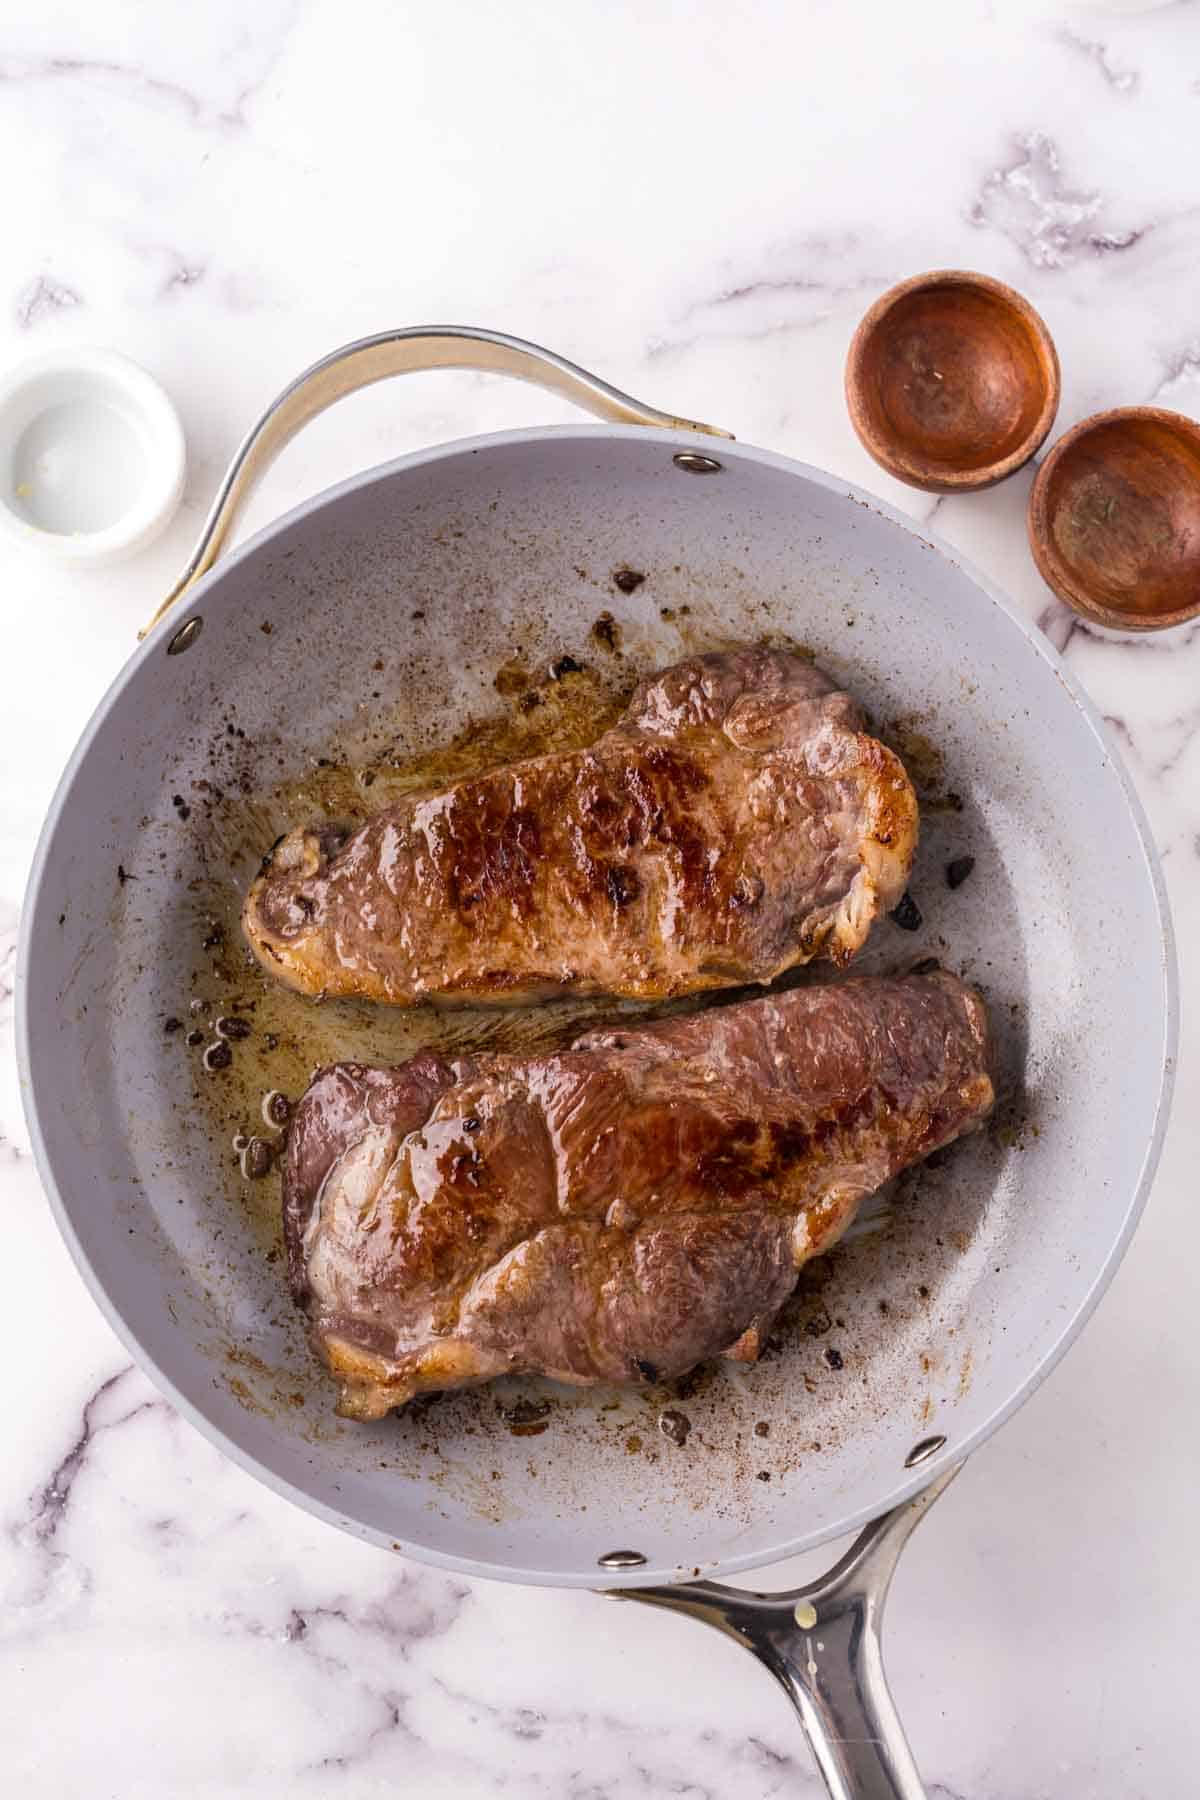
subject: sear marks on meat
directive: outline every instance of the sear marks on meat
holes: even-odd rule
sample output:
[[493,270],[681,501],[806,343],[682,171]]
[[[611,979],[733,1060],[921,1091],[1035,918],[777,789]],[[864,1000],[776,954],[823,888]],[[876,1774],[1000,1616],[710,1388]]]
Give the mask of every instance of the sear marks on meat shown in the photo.
[[265,968],[305,994],[362,997],[406,1006],[430,1000],[511,1004],[557,994],[606,994],[647,999],[772,978],[823,953],[842,965],[862,945],[877,914],[894,906],[905,888],[917,836],[917,803],[902,763],[867,733],[853,699],[798,655],[759,647],[689,658],[641,684],[619,724],[584,751],[532,758],[402,801],[347,836],[324,828],[292,831],[275,846],[246,899],[243,926]]
[[293,1296],[309,1309],[315,1345],[341,1383],[341,1413],[371,1419],[417,1395],[515,1373],[541,1373],[571,1384],[673,1378],[717,1353],[752,1362],[803,1263],[835,1243],[863,1198],[904,1167],[979,1125],[993,1103],[985,1013],[979,995],[952,975],[939,973],[810,987],[630,1029],[591,1030],[563,1053],[533,1057],[487,1054],[449,1062],[427,1052],[392,1070],[340,1063],[319,1072],[296,1110],[287,1152],[283,1218]]

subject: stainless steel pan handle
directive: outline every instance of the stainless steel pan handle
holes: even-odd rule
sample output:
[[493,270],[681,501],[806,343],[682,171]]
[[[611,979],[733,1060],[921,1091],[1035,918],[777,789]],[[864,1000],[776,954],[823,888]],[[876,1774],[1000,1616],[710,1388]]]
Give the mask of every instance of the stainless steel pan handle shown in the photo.
[[184,593],[213,565],[228,539],[248,497],[283,448],[307,422],[350,393],[394,375],[437,369],[469,369],[507,375],[555,392],[601,418],[613,422],[691,431],[726,438],[732,435],[714,426],[666,414],[641,402],[554,353],[507,334],[468,327],[436,325],[382,333],[347,344],[312,365],[271,403],[251,428],[230,463],[196,545],[182,575],[139,636],[144,637]]
[[882,1612],[900,1551],[926,1512],[959,1471],[955,1467],[914,1498],[871,1523],[826,1577],[788,1593],[758,1594],[707,1582],[617,1591],[616,1597],[672,1609],[712,1626],[750,1650],[780,1682],[799,1715],[832,1800],[925,1800],[925,1792],[886,1682],[881,1651]]

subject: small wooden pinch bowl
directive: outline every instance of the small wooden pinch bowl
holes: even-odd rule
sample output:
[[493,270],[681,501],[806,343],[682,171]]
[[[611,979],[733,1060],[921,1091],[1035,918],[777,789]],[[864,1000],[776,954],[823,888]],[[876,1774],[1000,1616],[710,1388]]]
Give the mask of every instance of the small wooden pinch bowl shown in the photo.
[[966,492],[993,485],[1015,472],[1037,451],[1050,430],[1059,404],[1060,378],[1056,349],[1042,318],[1019,293],[993,278],[969,271],[941,270],[912,277],[889,290],[866,312],[851,342],[845,373],[846,397],[852,424],[864,447],[885,470],[911,486],[938,493]]
[[1146,632],[1183,624],[1200,615],[1200,424],[1178,413],[1147,405],[1113,409],[1087,418],[1063,436],[1043,462],[1030,495],[1027,530],[1034,559],[1045,581],[1066,604],[1097,625],[1125,632]]

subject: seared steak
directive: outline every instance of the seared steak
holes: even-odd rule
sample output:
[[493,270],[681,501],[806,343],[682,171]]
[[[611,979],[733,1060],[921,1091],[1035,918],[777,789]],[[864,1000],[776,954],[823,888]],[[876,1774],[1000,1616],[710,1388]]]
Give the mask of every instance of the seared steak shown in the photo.
[[675,1376],[718,1352],[751,1360],[804,1262],[833,1245],[864,1198],[900,1169],[977,1126],[992,1106],[986,1018],[979,995],[950,974],[814,986],[643,1026],[589,1031],[564,1053],[531,1057],[491,1054],[447,1062],[425,1053],[392,1070],[340,1063],[318,1073],[293,1117],[284,1186],[284,1222],[292,1293],[309,1308],[316,1345],[341,1383],[340,1412],[374,1418],[422,1391],[447,1389],[511,1372],[540,1372],[569,1383],[632,1382]]
[[302,992],[413,1004],[428,1000],[514,1003],[561,992],[655,998],[773,977],[824,952],[842,964],[861,946],[877,913],[894,905],[905,888],[918,830],[916,798],[899,759],[868,734],[854,700],[797,654],[757,648],[691,658],[642,683],[618,725],[584,751],[538,757],[461,781],[444,791],[408,797],[346,836],[320,827],[290,832],[269,855],[244,904],[245,934],[265,967]]

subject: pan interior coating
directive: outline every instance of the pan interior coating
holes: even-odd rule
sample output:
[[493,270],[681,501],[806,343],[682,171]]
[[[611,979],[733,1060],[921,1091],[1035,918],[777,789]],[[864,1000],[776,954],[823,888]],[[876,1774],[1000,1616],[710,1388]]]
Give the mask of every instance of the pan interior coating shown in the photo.
[[[605,1581],[596,1559],[620,1547],[648,1559],[627,1581],[750,1567],[844,1531],[970,1448],[1025,1394],[1086,1317],[1133,1225],[1156,1153],[1173,1022],[1165,921],[1138,814],[1086,703],[1053,656],[948,551],[847,485],[746,446],[721,444],[722,472],[701,482],[676,469],[670,433],[585,427],[510,436],[420,456],[352,480],[233,555],[187,602],[205,626],[184,655],[164,654],[179,618],[146,641],[98,713],[63,783],[35,865],[20,952],[19,1025],[38,1163],[70,1245],[109,1318],[179,1406],[231,1455],[315,1512],[381,1544],[467,1571],[588,1586]],[[278,1141],[261,1108],[273,1091],[298,1099],[316,1067],[343,1060],[392,1065],[413,1054],[532,1053],[639,1014],[636,1004],[570,1000],[515,1013],[317,1006],[262,979],[239,940],[239,902],[273,839],[320,816],[341,822],[445,772],[590,741],[620,714],[638,680],[691,654],[766,641],[811,657],[863,705],[919,786],[923,830],[909,885],[917,928],[880,920],[854,972],[893,972],[933,958],[981,989],[995,1027],[998,1104],[991,1122],[867,1208],[833,1253],[809,1265],[755,1369],[722,1362],[667,1388],[565,1390],[524,1377],[365,1425],[336,1419],[280,1275],[278,1168],[247,1181],[234,1135]],[[910,1448],[934,1433],[947,1438],[942,1458],[906,1470]],[[951,889],[946,865],[973,856],[971,877]],[[662,1429],[668,1412],[689,1421],[683,1444]],[[628,594],[611,577],[632,569],[646,578]],[[217,1022],[237,1017],[250,1032],[226,1038]]]

